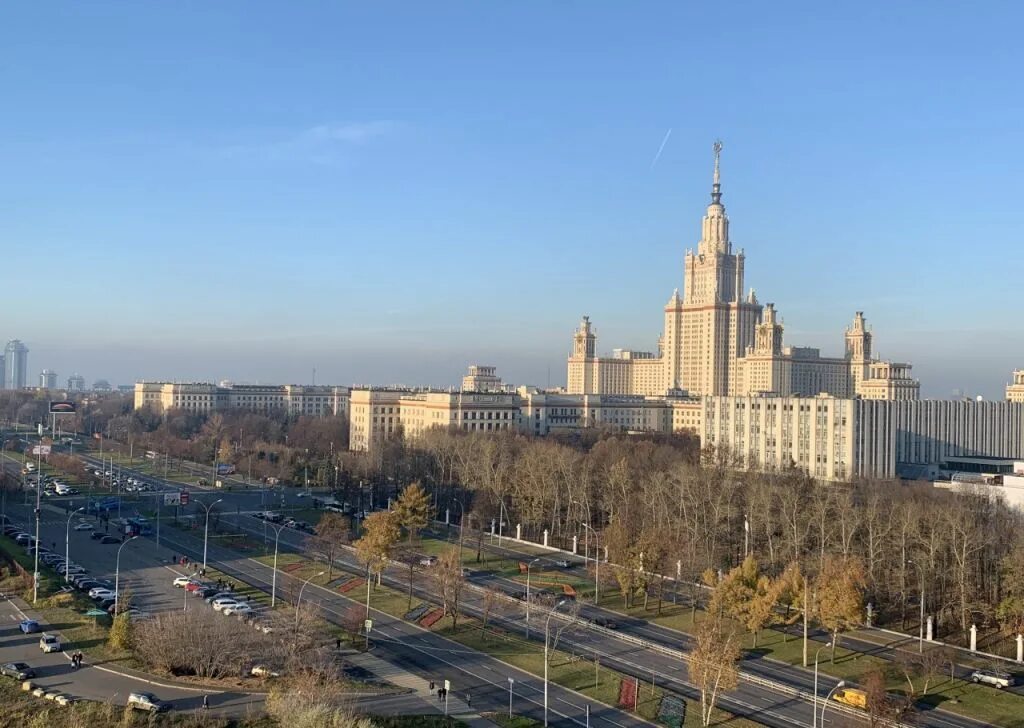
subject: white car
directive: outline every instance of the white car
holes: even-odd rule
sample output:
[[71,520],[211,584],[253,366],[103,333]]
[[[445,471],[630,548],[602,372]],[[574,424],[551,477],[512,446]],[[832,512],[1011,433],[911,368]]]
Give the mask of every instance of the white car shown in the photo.
[[223,615],[230,616],[234,615],[241,616],[249,615],[254,612],[253,608],[249,605],[245,603],[237,603],[237,604],[225,606],[222,611]]
[[180,576],[175,578],[172,585],[179,588],[183,588],[189,584],[196,582],[192,577]]
[[96,587],[89,590],[89,597],[95,600],[110,599],[115,599],[115,593],[113,590],[102,587]]
[[59,638],[55,635],[44,633],[40,637],[39,646],[43,653],[60,652],[62,648]]
[[216,599],[212,602],[213,608],[217,611],[222,611],[225,607],[232,606],[236,606],[240,604],[240,602],[233,598],[227,597],[223,597]]
[[88,531],[94,529],[94,525],[90,523],[86,522],[80,522],[74,526],[73,530],[78,531]]

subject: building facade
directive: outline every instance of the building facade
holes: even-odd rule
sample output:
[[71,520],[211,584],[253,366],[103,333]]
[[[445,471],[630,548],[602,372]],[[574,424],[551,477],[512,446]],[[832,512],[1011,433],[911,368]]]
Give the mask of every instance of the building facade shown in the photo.
[[69,392],[79,392],[85,390],[85,379],[82,375],[75,373],[67,379],[67,388]]
[[28,379],[28,348],[19,340],[12,340],[7,343],[4,352],[4,367],[3,386],[7,389],[22,389],[26,387]]
[[671,391],[684,391],[693,396],[742,396],[769,393],[779,396],[813,396],[823,392],[838,397],[864,396],[873,399],[916,399],[919,395],[919,383],[910,377],[911,364],[882,362],[872,356],[872,336],[862,312],[857,312],[845,335],[845,352],[843,357],[823,357],[817,348],[785,346],[783,339],[784,326],[773,303],[761,304],[753,290],[745,288],[745,252],[734,250],[722,196],[720,174],[720,143],[716,143],[711,201],[702,220],[701,235],[695,250],[687,250],[684,257],[683,295],[676,289],[664,309],[664,327],[655,353],[617,350],[611,357],[597,355],[596,332],[586,315],[575,332],[567,369],[567,392],[578,394],[662,396]]
[[491,366],[471,365],[467,374],[462,378],[462,388],[464,391],[477,392],[493,392],[504,391],[506,388],[500,377],[496,376],[496,367]]
[[513,392],[475,392],[429,389],[411,389],[380,387],[352,388],[350,399],[350,450],[375,451],[389,438],[398,437],[414,440],[433,428],[458,428],[466,431],[487,432],[518,431],[520,427],[521,409],[519,395]]
[[159,413],[172,409],[182,409],[199,413],[210,413],[224,410],[241,409],[268,414],[272,412],[283,412],[291,416],[348,416],[349,389],[345,387],[298,385],[248,385],[228,384],[224,386],[206,383],[139,382],[134,386],[134,405],[136,409],[147,407]]
[[1024,403],[1024,369],[1020,370],[1015,370],[1012,375],[1013,379],[1006,389],[1006,399],[1011,402],[1020,403]]
[[57,388],[57,373],[45,368],[39,375],[39,387],[43,389],[54,390]]
[[832,481],[856,478],[904,478],[919,479],[934,477],[948,459],[959,457],[1024,459],[1024,404],[965,400],[877,400],[820,395],[816,397],[775,397],[771,396],[709,397],[703,400],[702,446],[711,446],[735,456],[745,468],[779,470],[795,467],[819,479]]

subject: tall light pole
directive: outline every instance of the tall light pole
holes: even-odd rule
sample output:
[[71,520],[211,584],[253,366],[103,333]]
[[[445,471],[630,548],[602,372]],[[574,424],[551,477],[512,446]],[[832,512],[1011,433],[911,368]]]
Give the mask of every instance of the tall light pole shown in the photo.
[[[81,507],[70,513],[67,520],[66,537],[66,543],[65,564],[68,564],[70,560],[69,555],[70,527],[70,522],[74,515],[83,511],[85,507]],[[65,582],[69,583],[69,575],[67,571],[65,573]]]
[[325,574],[325,571],[321,571],[305,580],[305,581],[300,589],[296,602],[295,611],[296,609],[295,618],[295,628],[297,632],[298,624],[299,610],[303,589],[314,579]]
[[276,579],[277,573],[278,553],[279,539],[281,532],[285,527],[283,524],[281,525],[272,527],[276,529],[275,542],[274,562],[272,576],[272,600],[271,607],[273,608],[276,604]]
[[585,523],[583,523],[588,533],[593,531],[595,538],[595,605],[599,604],[599,574],[600,556],[599,537],[598,532],[589,525]]
[[33,594],[33,604],[36,604],[38,596],[38,588],[40,579],[39,574],[39,546],[41,506],[42,477],[41,462],[43,425],[39,424],[38,428],[39,438],[39,443],[37,447],[37,463],[36,494],[37,492],[35,511],[35,542],[34,565]]
[[526,599],[526,639],[529,640],[530,616],[530,604],[531,600],[530,595],[530,587],[531,565],[542,559],[538,557],[527,563],[527,576]]
[[544,725],[548,727],[548,663],[549,641],[549,629],[550,621],[557,611],[559,607],[565,604],[565,600],[561,600],[554,605],[547,618],[545,625],[544,665]]
[[116,558],[115,579],[114,613],[114,617],[118,616],[119,592],[119,562],[122,549],[129,543],[139,537],[137,536],[132,536],[124,541],[118,549]]
[[463,561],[463,544],[464,530],[465,510],[461,499],[453,498],[452,500],[460,506],[460,522],[459,529],[460,527],[459,546],[459,563],[461,568]]
[[917,570],[920,577],[920,590],[919,597],[920,607],[919,630],[919,653],[923,653],[925,617],[925,587],[924,572],[922,565],[909,558],[906,563],[914,565]]
[[840,689],[845,686],[845,680],[840,680],[833,688],[828,694],[824,703],[821,710],[820,724],[824,727],[824,715],[832,695],[835,691]]
[[212,507],[224,499],[219,499],[207,505],[199,501],[195,501],[205,509],[206,514],[204,530],[203,568],[204,572],[207,566],[207,557],[208,535],[209,518]]
[[815,653],[814,668],[814,680],[813,701],[812,710],[813,714],[812,718],[813,722],[813,728],[817,728],[817,716],[818,694],[818,661],[821,650],[830,648],[832,643],[830,641],[817,649]]

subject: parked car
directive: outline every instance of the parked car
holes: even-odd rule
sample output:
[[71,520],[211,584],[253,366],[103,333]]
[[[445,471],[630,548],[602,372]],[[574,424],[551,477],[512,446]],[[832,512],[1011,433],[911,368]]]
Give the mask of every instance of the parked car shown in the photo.
[[222,613],[227,616],[244,616],[251,615],[254,611],[252,607],[249,604],[242,602],[226,606],[222,609]]
[[20,622],[19,627],[22,633],[28,634],[40,632],[41,629],[39,624],[36,620],[28,619]]
[[78,531],[90,531],[94,529],[94,525],[90,523],[86,522],[80,522],[74,526],[73,530]]
[[90,598],[95,600],[104,599],[112,599],[115,595],[111,589],[103,587],[95,587],[88,592]]
[[985,669],[978,669],[971,673],[970,677],[971,681],[977,684],[986,684],[1001,689],[1011,687],[1015,684],[1014,676],[1009,673],[997,670]]
[[612,630],[617,629],[617,623],[613,620],[609,619],[605,617],[597,617],[592,621],[597,626]]
[[205,585],[192,592],[192,595],[203,599],[220,594],[219,588],[214,586],[205,586]]
[[570,564],[568,560],[564,559],[559,559],[554,562],[557,567],[564,568],[569,568]]
[[220,597],[213,600],[212,603],[214,610],[218,611],[222,611],[225,607],[237,605],[241,603],[233,597]]
[[194,593],[203,588],[213,587],[213,585],[207,582],[194,581],[184,586],[186,592]]
[[59,638],[55,635],[44,633],[40,636],[39,644],[39,648],[45,653],[59,652],[62,648]]
[[11,677],[21,680],[27,680],[36,677],[35,671],[26,662],[9,662],[0,666],[0,675]]
[[103,532],[97,531],[93,531],[90,535],[90,539],[98,540],[103,538],[105,534]]
[[110,535],[105,535],[99,540],[101,544],[116,544],[121,543],[121,539],[117,537]]
[[178,576],[173,581],[173,587],[183,588],[192,583],[196,583],[193,577],[187,576]]
[[214,594],[205,598],[205,602],[212,604],[216,600],[222,598],[228,598],[233,600],[238,601],[237,596],[231,591],[222,590],[217,592]]
[[133,709],[144,710],[150,712],[158,713],[168,711],[170,706],[151,693],[143,692],[134,692],[129,695],[127,702],[127,706]]

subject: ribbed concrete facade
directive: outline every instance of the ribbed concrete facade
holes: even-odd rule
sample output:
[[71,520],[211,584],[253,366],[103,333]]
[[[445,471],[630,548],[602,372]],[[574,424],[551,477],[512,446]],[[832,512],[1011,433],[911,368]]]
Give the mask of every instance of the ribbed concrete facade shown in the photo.
[[888,401],[857,400],[855,410],[855,473],[862,477],[895,477],[898,473],[897,466],[937,466],[950,456],[979,456],[1005,458],[1024,458],[1024,404],[1000,401],[942,400]]

